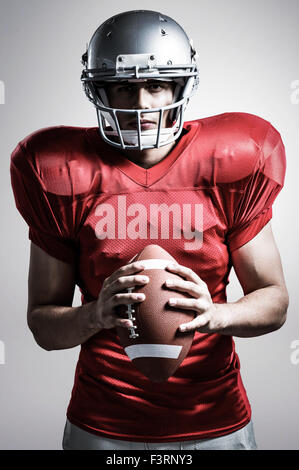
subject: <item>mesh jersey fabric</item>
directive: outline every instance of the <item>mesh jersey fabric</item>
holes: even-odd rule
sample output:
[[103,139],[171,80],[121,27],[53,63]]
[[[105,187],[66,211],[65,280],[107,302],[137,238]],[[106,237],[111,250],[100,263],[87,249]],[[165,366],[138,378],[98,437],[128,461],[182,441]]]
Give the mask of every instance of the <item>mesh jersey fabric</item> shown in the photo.
[[[243,113],[226,113],[185,123],[183,135],[172,151],[160,162],[148,169],[142,168],[102,141],[97,128],[59,126],[39,130],[22,140],[13,152],[11,162],[11,179],[17,208],[29,226],[29,239],[51,256],[76,265],[78,285],[81,291],[83,304],[97,298],[104,280],[148,244],[157,243],[169,252],[179,263],[192,269],[206,282],[214,303],[226,303],[226,288],[231,268],[231,253],[251,240],[271,220],[273,203],[284,183],[286,164],[284,146],[280,135],[270,123],[254,115]],[[152,383],[136,370],[121,346],[115,328],[100,331],[81,346],[67,417],[74,424],[90,432],[111,438],[136,441],[159,442],[217,437],[234,431],[246,425],[251,419],[251,407],[241,379],[239,360],[232,336],[196,333],[189,353],[174,375],[162,384]]]

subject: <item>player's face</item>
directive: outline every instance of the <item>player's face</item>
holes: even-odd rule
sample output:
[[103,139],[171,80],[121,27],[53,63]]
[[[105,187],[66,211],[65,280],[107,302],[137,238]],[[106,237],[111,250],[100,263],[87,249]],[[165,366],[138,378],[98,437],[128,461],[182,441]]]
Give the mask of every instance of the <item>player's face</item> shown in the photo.
[[[126,109],[143,109],[160,108],[172,104],[173,100],[173,96],[174,86],[173,82],[149,80],[137,82],[122,82],[109,84],[106,90],[110,106],[113,108]],[[147,113],[141,114],[141,130],[144,131],[152,129],[157,129],[159,121],[159,112],[155,113]],[[137,120],[134,115],[127,113],[117,113],[121,129],[128,130],[137,130]],[[162,127],[171,127],[172,124],[169,119],[169,110],[163,112]]]

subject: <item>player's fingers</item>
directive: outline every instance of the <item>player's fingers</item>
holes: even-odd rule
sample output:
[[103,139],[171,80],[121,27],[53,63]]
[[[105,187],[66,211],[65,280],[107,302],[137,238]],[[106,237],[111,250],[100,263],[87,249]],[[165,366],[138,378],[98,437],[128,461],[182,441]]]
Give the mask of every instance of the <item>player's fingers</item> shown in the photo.
[[198,298],[199,297],[205,294],[205,291],[197,284],[193,282],[189,281],[179,280],[170,279],[165,281],[165,285],[167,288],[182,292],[186,292]]
[[149,278],[148,276],[140,275],[136,275],[132,276],[122,276],[113,281],[109,286],[109,293],[112,294],[116,293],[122,290],[140,285],[143,285],[149,282]]
[[116,312],[112,311],[112,312],[106,314],[104,319],[103,322],[103,328],[108,329],[113,328],[118,326],[128,328],[133,327],[133,325],[132,321],[127,318],[122,318],[118,316]]
[[208,312],[203,314],[198,315],[191,321],[187,323],[183,324],[180,325],[179,330],[183,332],[187,332],[199,329],[200,328],[205,326],[210,321],[211,317],[211,316]]
[[123,266],[119,268],[115,271],[107,278],[105,280],[107,284],[110,284],[118,278],[118,277],[123,276],[129,275],[139,271],[142,271],[144,269],[144,265],[142,265],[142,262],[134,262]]
[[168,302],[170,306],[173,306],[190,310],[195,310],[196,314],[200,313],[200,314],[204,313],[208,309],[210,305],[208,301],[204,298],[190,298],[192,299],[186,298],[177,298],[173,297],[175,298],[169,298]]
[[133,327],[133,323],[132,321],[128,319],[124,319],[117,317],[115,320],[115,324],[116,328],[117,326],[125,328],[131,328]]
[[145,299],[145,295],[141,293],[142,294],[124,293],[118,293],[109,298],[105,303],[105,311],[103,315],[103,328],[112,328],[118,326],[126,327],[128,328],[133,326],[131,321],[127,318],[120,317],[118,313],[116,307],[122,305],[135,304],[141,302]]
[[110,299],[110,304],[113,308],[120,305],[125,305],[134,303],[138,302],[142,302],[145,298],[145,294],[141,293],[115,293]]
[[205,282],[190,268],[187,267],[176,263],[170,263],[164,268],[183,277],[188,280],[198,284],[202,286],[206,286]]

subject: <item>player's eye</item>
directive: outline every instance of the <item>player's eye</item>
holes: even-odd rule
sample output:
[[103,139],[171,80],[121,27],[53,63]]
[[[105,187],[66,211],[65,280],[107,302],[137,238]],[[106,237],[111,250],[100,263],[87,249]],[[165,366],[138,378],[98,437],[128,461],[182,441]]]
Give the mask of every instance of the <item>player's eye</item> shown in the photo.
[[157,82],[158,83],[151,83],[148,85],[148,89],[153,92],[158,92],[162,90],[163,89],[163,85],[162,84]]
[[131,84],[127,84],[125,85],[120,85],[117,90],[120,92],[125,93],[132,93],[136,90],[136,86]]

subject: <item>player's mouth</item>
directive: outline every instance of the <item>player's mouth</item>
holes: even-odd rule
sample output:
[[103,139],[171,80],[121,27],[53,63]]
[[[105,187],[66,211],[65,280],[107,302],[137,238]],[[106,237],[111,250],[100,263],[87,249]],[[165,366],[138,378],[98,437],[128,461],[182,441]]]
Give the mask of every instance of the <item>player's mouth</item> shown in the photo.
[[[157,123],[154,121],[143,119],[141,119],[140,122],[140,127],[142,131],[144,131],[157,128]],[[136,130],[138,129],[137,122],[135,119],[134,121],[130,121],[128,124],[128,127],[133,129]]]

